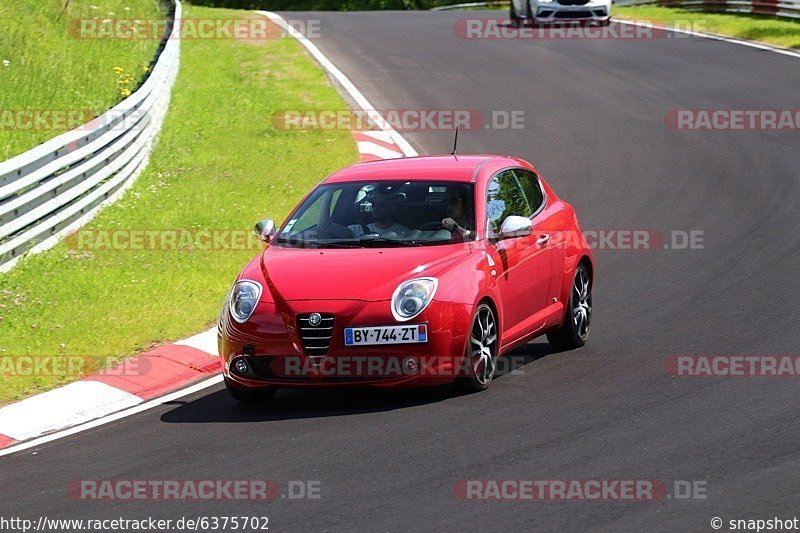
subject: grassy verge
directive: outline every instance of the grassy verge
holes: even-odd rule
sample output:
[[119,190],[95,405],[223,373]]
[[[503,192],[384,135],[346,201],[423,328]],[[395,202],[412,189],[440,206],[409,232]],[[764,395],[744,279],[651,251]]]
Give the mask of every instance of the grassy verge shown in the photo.
[[[299,197],[327,174],[358,159],[350,132],[321,130],[301,131],[275,129],[271,121],[272,114],[287,109],[343,109],[345,105],[322,71],[292,38],[258,42],[196,39],[182,41],[181,67],[173,92],[171,107],[149,167],[122,200],[102,212],[85,230],[201,229],[213,231],[239,230],[249,232],[254,222],[266,216],[282,220]],[[182,338],[212,325],[234,276],[257,249],[191,251],[157,250],[115,251],[70,249],[78,244],[73,239],[46,253],[25,259],[9,273],[0,276],[0,356],[23,355],[41,356],[70,355],[118,359],[157,344]],[[76,378],[72,376],[37,375],[0,378],[0,404],[15,400]],[[187,6],[187,17],[246,17],[249,13]]]
[[458,2],[449,0],[271,0],[267,1],[263,0],[192,0],[193,4],[214,7],[244,9],[268,9],[274,11],[307,11],[312,10],[335,11],[387,10],[422,10],[441,5],[453,4]]
[[689,11],[682,9],[653,6],[631,6],[627,7],[615,7],[612,16],[619,19],[650,20],[664,25],[732,36],[737,38],[758,41],[788,48],[800,48],[800,22],[772,17],[753,15],[717,14]]
[[123,18],[157,19],[165,17],[160,0],[70,0],[65,10],[65,0],[14,0],[0,2],[0,129],[0,161],[21,153],[70,128],[58,124],[35,130],[20,112],[35,110],[79,110],[91,116],[101,113],[115,105],[140,84],[157,49],[158,39],[128,39],[80,38],[78,22],[82,19],[102,17],[114,19]]

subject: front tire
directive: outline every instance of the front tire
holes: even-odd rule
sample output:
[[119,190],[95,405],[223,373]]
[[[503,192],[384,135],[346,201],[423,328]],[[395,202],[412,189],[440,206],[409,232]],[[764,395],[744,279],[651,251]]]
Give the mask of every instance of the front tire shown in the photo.
[[519,16],[516,11],[513,1],[510,4],[509,18],[512,25],[512,26],[516,26],[519,25],[520,20]]
[[232,397],[241,403],[248,404],[258,404],[265,403],[271,399],[276,393],[276,388],[268,388],[248,390],[239,388],[231,384],[227,378],[225,378],[225,384],[228,391]]
[[536,26],[537,22],[536,17],[535,19],[535,14],[531,5],[531,1],[529,0],[526,2],[527,14],[528,20],[532,26]]
[[499,343],[497,320],[494,312],[490,306],[482,302],[477,308],[474,314],[465,355],[465,364],[467,368],[467,375],[459,378],[458,385],[460,389],[466,392],[479,392],[487,389],[495,373],[498,355]]
[[574,349],[584,346],[588,338],[592,311],[591,280],[586,266],[581,263],[576,269],[573,279],[569,302],[566,307],[564,321],[560,328],[547,333],[548,340],[552,347],[560,351]]

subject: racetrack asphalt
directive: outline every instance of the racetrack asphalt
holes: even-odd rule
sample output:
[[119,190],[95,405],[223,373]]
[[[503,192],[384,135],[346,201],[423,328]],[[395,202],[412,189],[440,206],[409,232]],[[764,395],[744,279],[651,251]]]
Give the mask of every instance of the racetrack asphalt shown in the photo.
[[[454,36],[453,23],[464,17],[496,17],[499,12],[284,13],[286,19],[319,19],[323,38],[313,41],[379,109],[444,109],[525,110],[525,130],[468,130],[460,133],[459,152],[510,153],[532,161],[560,195],[576,207],[584,230],[702,231],[703,248],[685,250],[597,250],[592,335],[588,345],[574,352],[552,353],[544,338],[514,352],[516,372],[499,376],[486,393],[459,396],[446,391],[280,391],[268,408],[239,407],[219,386],[92,430],[0,459],[0,516],[78,518],[216,516],[269,516],[272,531],[521,530],[710,531],[709,519],[795,517],[800,473],[798,378],[676,378],[664,371],[665,359],[672,355],[797,355],[800,344],[800,280],[800,132],[686,132],[667,129],[662,118],[672,109],[797,109],[800,59],[733,44],[690,37],[643,40],[465,40]],[[259,479],[320,481],[320,500],[111,502],[77,501],[66,495],[68,482],[78,479]],[[701,481],[708,492],[705,500],[525,502],[462,501],[454,496],[454,484],[464,479],[645,479]],[[421,154],[450,152],[451,131],[403,133]]]

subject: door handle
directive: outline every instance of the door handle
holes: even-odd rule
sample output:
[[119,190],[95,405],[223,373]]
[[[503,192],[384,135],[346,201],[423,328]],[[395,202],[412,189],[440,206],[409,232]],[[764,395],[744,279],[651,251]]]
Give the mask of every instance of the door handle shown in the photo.
[[542,234],[536,241],[538,245],[543,246],[544,246],[549,242],[550,238],[550,234]]

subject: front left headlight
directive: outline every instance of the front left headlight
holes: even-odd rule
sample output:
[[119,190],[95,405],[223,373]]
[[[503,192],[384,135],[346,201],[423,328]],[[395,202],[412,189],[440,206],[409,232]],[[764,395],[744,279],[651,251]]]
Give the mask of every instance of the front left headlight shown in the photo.
[[247,321],[253,313],[256,307],[262,292],[262,287],[259,283],[249,280],[241,280],[234,285],[229,302],[229,308],[231,315],[236,322],[243,323]]
[[419,278],[402,283],[395,291],[392,297],[391,303],[391,307],[394,318],[399,322],[403,322],[412,319],[421,313],[431,302],[438,286],[438,280],[435,278]]

